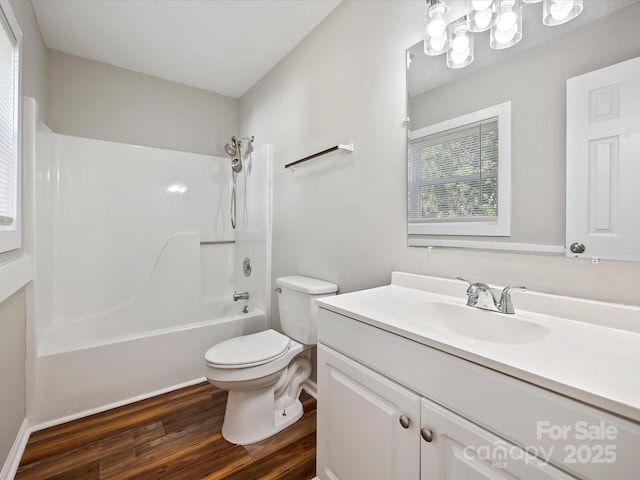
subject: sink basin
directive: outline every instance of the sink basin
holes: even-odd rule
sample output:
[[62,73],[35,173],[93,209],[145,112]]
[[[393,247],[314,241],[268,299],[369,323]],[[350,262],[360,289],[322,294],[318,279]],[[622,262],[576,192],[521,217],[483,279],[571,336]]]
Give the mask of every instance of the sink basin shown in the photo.
[[400,307],[397,312],[405,319],[445,331],[471,338],[490,342],[508,344],[519,344],[530,343],[542,339],[551,333],[550,329],[545,326],[519,318],[517,314],[503,314],[462,305],[458,305],[439,302],[423,302]]

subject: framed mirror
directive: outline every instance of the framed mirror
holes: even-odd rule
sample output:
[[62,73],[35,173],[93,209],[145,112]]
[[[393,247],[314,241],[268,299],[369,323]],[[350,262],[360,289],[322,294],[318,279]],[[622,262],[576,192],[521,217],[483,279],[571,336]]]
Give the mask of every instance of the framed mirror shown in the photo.
[[[434,195],[422,194],[416,202],[416,191],[411,192],[412,178],[408,182],[408,203],[415,211],[408,211],[408,243],[412,246],[440,246],[488,249],[574,255],[568,247],[577,240],[566,239],[567,207],[571,202],[567,197],[567,83],[568,79],[640,56],[640,36],[635,33],[640,15],[640,3],[636,0],[584,1],[584,10],[577,18],[563,25],[549,27],[542,24],[542,3],[523,4],[522,40],[514,46],[500,50],[490,48],[489,32],[473,33],[475,50],[473,62],[465,68],[447,68],[446,55],[426,56],[422,40],[407,50],[408,138],[416,138],[416,132],[503,104],[510,103],[510,190],[508,194],[509,224],[508,234],[484,234],[418,233],[415,210],[432,208]],[[450,2],[459,6],[467,2]]]

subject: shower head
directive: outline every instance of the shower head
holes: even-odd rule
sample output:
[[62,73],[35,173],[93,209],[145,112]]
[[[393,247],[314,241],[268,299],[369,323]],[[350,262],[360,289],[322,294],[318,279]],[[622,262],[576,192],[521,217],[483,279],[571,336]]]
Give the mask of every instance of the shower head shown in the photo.
[[231,140],[231,144],[227,143],[224,148],[226,153],[231,157],[235,157],[238,153],[239,149],[239,145],[238,141],[234,135]]
[[224,148],[226,153],[230,156],[233,157],[237,154],[237,148],[232,147],[231,145],[227,143]]
[[[233,135],[231,143],[227,143],[224,148],[226,153],[231,157],[232,163],[232,168],[233,172],[238,173],[242,171],[243,165],[242,161],[244,156],[250,155],[253,151],[253,145],[254,137],[243,137],[239,139]],[[246,141],[247,144],[243,152],[243,145]]]

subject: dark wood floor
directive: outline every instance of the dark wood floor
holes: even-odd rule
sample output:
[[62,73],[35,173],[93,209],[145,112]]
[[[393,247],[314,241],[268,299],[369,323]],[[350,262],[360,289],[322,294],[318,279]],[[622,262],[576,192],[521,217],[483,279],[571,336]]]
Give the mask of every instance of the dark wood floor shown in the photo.
[[226,442],[220,434],[223,419],[227,393],[216,389],[206,382],[34,433],[29,440],[15,480],[181,479],[190,480],[202,479],[247,480],[254,479],[303,480],[312,479],[315,474],[315,456],[316,404],[313,398],[303,393],[304,416],[295,424],[267,440],[243,447]]

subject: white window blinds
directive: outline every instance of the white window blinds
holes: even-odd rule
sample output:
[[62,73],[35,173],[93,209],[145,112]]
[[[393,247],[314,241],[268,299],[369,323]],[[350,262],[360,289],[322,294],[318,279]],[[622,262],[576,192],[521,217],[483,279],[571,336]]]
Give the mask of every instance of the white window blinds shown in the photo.
[[19,78],[18,57],[18,42],[4,14],[0,10],[0,228],[15,225],[17,213],[18,145],[18,82]]
[[487,220],[496,220],[498,216],[498,187],[499,141],[498,117],[493,117],[455,128],[409,140],[409,223],[482,221]]

